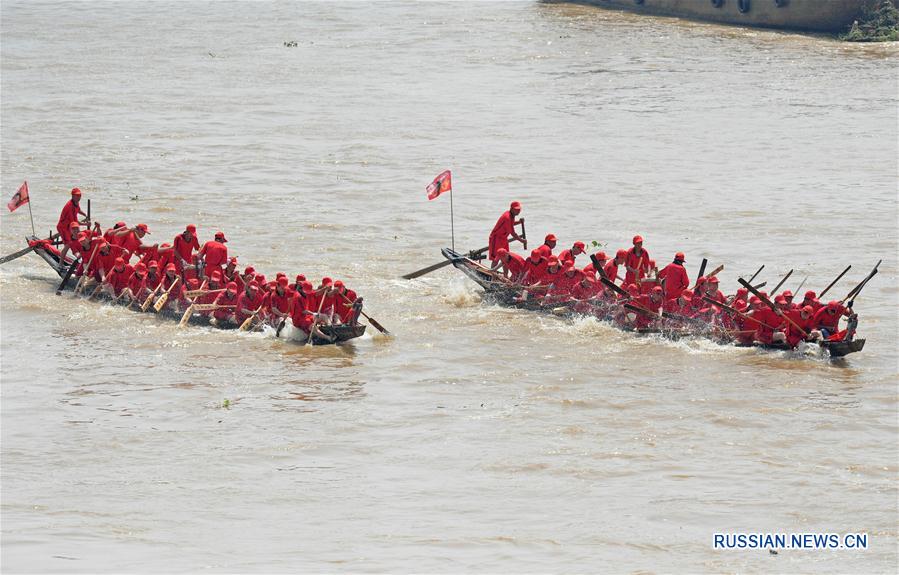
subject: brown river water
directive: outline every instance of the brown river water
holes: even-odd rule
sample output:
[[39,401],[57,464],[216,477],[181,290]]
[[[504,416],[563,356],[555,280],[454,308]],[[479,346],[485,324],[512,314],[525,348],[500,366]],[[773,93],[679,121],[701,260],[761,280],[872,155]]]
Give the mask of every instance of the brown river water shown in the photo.
[[[897,46],[846,45],[827,38],[650,18],[580,6],[528,2],[232,3],[43,3],[3,1],[2,15],[2,201],[28,179],[36,226],[46,235],[73,186],[80,186],[101,224],[148,222],[154,241],[168,241],[189,222],[198,223],[203,241],[222,228],[243,266],[342,278],[365,297],[368,312],[396,335],[388,339],[374,330],[347,346],[308,348],[266,336],[187,328],[116,308],[53,295],[55,275],[33,254],[0,268],[2,365],[2,569],[6,572],[793,572],[888,573],[897,570],[899,460],[897,330]],[[397,276],[438,261],[450,238],[448,196],[428,203],[424,188],[438,172],[453,169],[456,246],[478,249],[509,200],[521,200],[532,239],[554,231],[565,248],[578,239],[616,249],[640,232],[661,266],[682,249],[692,278],[702,257],[723,265],[722,288],[730,293],[763,263],[769,287],[792,268],[788,287],[821,290],[848,264],[854,267],[832,292],[840,298],[882,258],[880,272],[856,302],[866,349],[843,360],[635,337],[591,320],[573,322],[485,304],[474,285],[451,267],[410,282]],[[868,550],[714,550],[714,533],[868,533]],[[26,207],[2,216],[1,254],[17,251],[30,228]]]

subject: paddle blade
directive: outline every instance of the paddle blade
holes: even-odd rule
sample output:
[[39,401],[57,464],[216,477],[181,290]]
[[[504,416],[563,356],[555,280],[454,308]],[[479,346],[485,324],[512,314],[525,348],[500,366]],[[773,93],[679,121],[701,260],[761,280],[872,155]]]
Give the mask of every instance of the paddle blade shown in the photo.
[[371,325],[372,325],[382,333],[386,335],[391,335],[389,331],[385,328],[378,322],[369,316],[366,317]]
[[154,311],[158,314],[167,302],[168,298],[168,292],[162,294],[154,305]]
[[184,327],[188,322],[193,312],[194,306],[192,305],[187,308],[187,309],[183,315],[179,323],[179,327]]

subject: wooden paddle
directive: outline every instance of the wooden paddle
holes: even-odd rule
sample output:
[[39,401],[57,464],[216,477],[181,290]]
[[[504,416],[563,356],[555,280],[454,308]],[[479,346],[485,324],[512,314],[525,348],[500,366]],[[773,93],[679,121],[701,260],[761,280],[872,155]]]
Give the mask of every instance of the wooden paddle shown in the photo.
[[765,265],[763,264],[752,276],[748,281],[750,282],[748,283],[752,283],[754,280],[761,272],[764,269]]
[[154,304],[154,312],[159,313],[166,304],[173,289],[177,286],[181,279],[180,276],[176,276],[170,287],[162,294]]
[[783,285],[792,274],[794,270],[792,268],[784,277],[773,289],[771,292],[773,294],[777,294],[778,289]]
[[709,278],[714,277],[723,270],[724,270],[725,266],[723,265],[724,264],[720,265],[711,272],[706,276],[704,277]]
[[606,276],[599,279],[603,284],[611,289],[620,295],[630,300],[632,297],[628,292],[610,280]]
[[78,295],[83,287],[84,284],[89,276],[89,271],[95,256],[99,248],[99,241],[93,249],[87,265],[83,268],[83,272],[76,285],[73,293],[73,297]]
[[153,301],[156,297],[163,284],[160,277],[160,281],[157,285],[153,292],[146,297],[140,309],[141,312],[146,312],[149,307]]
[[80,261],[80,258],[76,257],[68,268],[61,281],[56,291],[56,295],[61,295],[62,291],[65,287]]
[[218,293],[226,291],[226,288],[219,288],[221,289],[209,290],[198,289],[194,290],[189,290],[185,292],[185,297],[194,298],[209,294]]
[[[194,310],[196,304],[194,303],[197,298],[192,299],[188,298],[189,301],[191,302],[179,322],[179,327],[185,326],[188,322]],[[201,289],[208,285],[206,278],[201,285]],[[176,280],[181,278],[179,276]]]
[[849,265],[842,273],[838,275],[836,279],[831,282],[818,296],[819,299],[823,297],[851,268],[853,266]]
[[314,333],[320,321],[320,316],[322,307],[324,302],[325,296],[323,293],[321,299],[318,309],[315,320],[312,325],[310,330],[309,335],[304,345],[310,345],[312,341]]
[[[360,309],[360,313],[377,329],[382,333],[386,335],[391,335],[390,332],[379,323],[370,316]],[[344,293],[340,293],[339,295],[350,304],[355,303],[349,299]]]
[[[452,264],[452,260],[445,260],[445,261],[435,264],[414,272],[402,276],[403,279],[413,279],[429,273]],[[481,255],[489,250],[489,247],[485,247],[478,250],[472,251],[468,253],[467,257],[474,259]]]
[[708,262],[707,258],[703,258],[701,264],[698,275],[697,276],[697,280],[692,289],[695,290],[699,283],[699,278],[704,277],[704,273]]
[[261,304],[251,315],[247,317],[247,319],[239,326],[239,331],[246,331],[257,316],[257,315],[263,308],[265,304]]
[[[770,308],[792,325],[804,338],[808,338],[808,333],[797,324],[774,303],[742,278],[737,281],[751,292]],[[771,327],[766,325],[765,327]]]
[[883,262],[880,259],[867,277],[854,288],[850,292],[841,302],[855,298],[865,286],[878,272],[879,265]]

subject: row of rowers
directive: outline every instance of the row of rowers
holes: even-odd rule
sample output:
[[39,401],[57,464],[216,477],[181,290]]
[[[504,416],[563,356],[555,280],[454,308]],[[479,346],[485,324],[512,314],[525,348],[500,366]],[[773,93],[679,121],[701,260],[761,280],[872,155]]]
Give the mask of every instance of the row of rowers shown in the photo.
[[[814,291],[807,291],[800,303],[795,303],[793,293],[788,289],[775,297],[778,311],[771,310],[756,296],[750,297],[746,288],[739,288],[734,295],[726,296],[720,291],[718,277],[700,277],[691,290],[683,252],[678,252],[671,263],[660,271],[643,244],[642,236],[633,236],[631,249],[619,249],[611,260],[602,250],[590,256],[591,262],[582,268],[577,267],[577,256],[586,253],[584,242],[574,242],[571,248],[554,255],[558,239],[552,234],[547,235],[542,245],[533,250],[527,258],[509,251],[509,239],[519,241],[527,248],[527,240],[515,232],[514,227],[524,221],[514,219],[521,211],[520,203],[514,201],[510,209],[501,216],[490,236],[488,256],[494,269],[526,290],[526,297],[542,299],[545,306],[572,303],[575,310],[590,313],[615,307],[619,311],[611,313],[613,320],[625,327],[644,328],[655,327],[662,311],[686,318],[700,320],[712,327],[722,328],[735,339],[747,344],[756,341],[767,344],[784,341],[794,346],[801,340],[844,336],[838,330],[839,318],[853,314],[837,300],[822,305]],[[627,299],[652,314],[632,313],[619,306]],[[599,280],[603,277],[621,287],[629,294],[625,297],[608,288]],[[716,302],[734,308],[736,314]]]
[[144,244],[143,239],[150,232],[146,223],[130,227],[120,221],[112,228],[102,231],[99,223],[77,218],[82,213],[78,205],[81,193],[76,187],[61,216],[57,229],[64,241],[60,260],[71,250],[81,261],[75,271],[76,276],[88,275],[85,281],[97,284],[96,290],[104,291],[113,298],[140,303],[169,292],[165,307],[178,314],[193,304],[210,304],[204,312],[218,322],[241,323],[252,314],[275,325],[289,317],[295,327],[308,333],[316,318],[322,324],[355,322],[358,311],[354,311],[354,302],[362,300],[340,280],[333,281],[325,276],[317,288],[300,273],[292,284],[286,274],[279,272],[272,281],[249,265],[241,273],[237,268],[237,257],[229,257],[224,232],[216,232],[214,238],[200,246],[195,225],[189,225],[174,238],[173,244]]

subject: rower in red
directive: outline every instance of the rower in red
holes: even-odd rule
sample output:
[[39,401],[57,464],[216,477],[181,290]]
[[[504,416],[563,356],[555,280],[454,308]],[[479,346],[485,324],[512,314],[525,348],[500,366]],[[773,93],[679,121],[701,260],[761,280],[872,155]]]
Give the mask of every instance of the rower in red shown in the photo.
[[203,260],[203,277],[210,277],[214,271],[218,271],[221,277],[224,265],[228,260],[228,252],[227,248],[224,244],[228,242],[222,230],[215,233],[214,240],[207,241],[202,247],[198,253],[198,258]]
[[521,213],[521,204],[517,201],[513,201],[510,205],[510,209],[501,215],[490,234],[488,246],[488,257],[491,261],[493,267],[497,267],[498,257],[497,252],[501,249],[510,250],[509,237],[511,236],[513,240],[521,242],[524,249],[527,249],[527,241],[516,233],[515,226],[524,224],[524,218],[516,220],[515,218]]
[[504,248],[500,248],[497,252],[498,262],[498,269],[502,272],[505,277],[510,279],[514,283],[519,283],[526,272],[527,267],[526,260],[517,254],[511,253]]
[[659,272],[658,277],[662,284],[665,301],[676,299],[683,291],[689,287],[689,278],[684,266],[685,256],[683,252],[677,252],[672,262]]
[[133,271],[132,265],[126,263],[123,257],[116,257],[113,268],[105,275],[104,280],[103,291],[111,297],[118,297],[127,286]]
[[814,328],[819,331],[823,339],[828,340],[842,340],[846,334],[845,330],[841,332],[839,329],[839,322],[841,317],[845,316],[850,318],[854,315],[851,308],[843,306],[841,302],[836,300],[828,302],[826,306],[822,307],[814,314],[813,319]]
[[543,279],[545,274],[548,263],[547,259],[542,256],[539,249],[534,249],[525,261],[526,267],[525,273],[521,283],[528,285],[534,285],[539,283],[543,283]]
[[814,290],[809,290],[805,292],[803,301],[799,305],[800,307],[811,306],[815,313],[820,309],[823,305],[818,299]]
[[[71,190],[71,195],[70,199],[64,206],[61,212],[56,228],[63,242],[70,241],[72,232],[72,223],[76,224],[76,228],[82,224],[90,227],[90,222],[80,207],[80,200],[83,193],[76,187]],[[70,248],[69,244],[65,243],[62,251],[60,255],[60,263],[64,260]],[[85,216],[83,220],[78,219],[79,214]],[[74,235],[77,236],[77,228]]]
[[235,313],[236,323],[241,324],[259,310],[261,314],[260,308],[264,303],[264,298],[258,287],[255,283],[247,283],[236,304]]
[[277,284],[268,301],[267,312],[271,316],[273,325],[278,325],[281,321],[286,319],[290,314],[293,297],[293,293],[288,289],[289,281],[287,277],[283,275],[277,278]]
[[553,255],[553,251],[557,244],[557,239],[554,234],[550,233],[545,236],[544,243],[540,246],[537,249],[544,258],[549,258]]
[[196,232],[196,226],[193,224],[189,224],[182,233],[176,236],[173,242],[173,260],[180,274],[189,269],[192,270],[191,277],[197,277],[196,273],[194,253],[200,249]]
[[352,290],[347,288],[341,280],[334,281],[335,309],[335,316],[340,323],[345,324],[355,323],[357,319],[354,308],[354,304],[357,299],[357,294]]
[[210,323],[214,326],[225,326],[229,324],[236,324],[237,321],[235,313],[237,305],[239,288],[235,282],[227,283],[224,291],[219,293],[213,303],[217,306],[213,311]]
[[643,248],[643,239],[641,235],[637,235],[632,238],[633,247],[627,250],[627,255],[625,259],[626,271],[624,284],[628,285],[636,283],[646,275],[650,268],[650,256],[647,251]]
[[156,259],[155,254],[158,247],[158,244],[148,245],[143,244],[142,238],[149,234],[148,226],[142,222],[131,228],[123,228],[114,232],[114,237],[118,238],[118,245],[124,249],[123,258],[130,261],[130,255],[135,254],[141,256],[147,253],[151,254],[151,259]]
[[575,241],[571,249],[564,250],[558,255],[560,262],[564,265],[570,265],[574,266],[576,258],[579,255],[585,253],[585,244],[580,241]]
[[625,265],[628,255],[628,251],[623,249],[619,249],[616,254],[616,257],[605,264],[604,271],[607,278],[613,283],[620,279],[618,276],[618,270],[621,265]]

